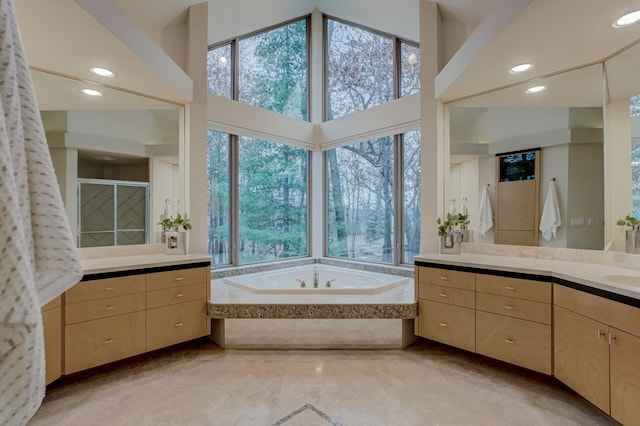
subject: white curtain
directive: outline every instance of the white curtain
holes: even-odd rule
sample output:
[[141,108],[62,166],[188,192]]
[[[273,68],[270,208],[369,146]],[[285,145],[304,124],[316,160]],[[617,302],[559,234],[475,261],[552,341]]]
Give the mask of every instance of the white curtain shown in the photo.
[[13,0],[0,0],[0,417],[0,425],[25,425],[40,405],[44,396],[44,347],[40,307],[66,290],[81,279],[82,272],[54,173],[16,21]]

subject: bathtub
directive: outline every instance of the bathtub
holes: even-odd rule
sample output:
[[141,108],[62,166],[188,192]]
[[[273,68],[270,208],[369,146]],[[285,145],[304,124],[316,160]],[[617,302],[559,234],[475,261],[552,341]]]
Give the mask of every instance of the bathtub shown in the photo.
[[[255,293],[288,294],[371,294],[383,292],[402,285],[413,283],[411,279],[399,276],[362,271],[319,264],[311,264],[303,266],[235,276],[222,279],[225,284]],[[317,289],[313,287],[313,266],[318,268],[319,276]],[[303,288],[298,280],[303,280],[307,285]],[[326,286],[327,281],[331,281],[331,287]]]

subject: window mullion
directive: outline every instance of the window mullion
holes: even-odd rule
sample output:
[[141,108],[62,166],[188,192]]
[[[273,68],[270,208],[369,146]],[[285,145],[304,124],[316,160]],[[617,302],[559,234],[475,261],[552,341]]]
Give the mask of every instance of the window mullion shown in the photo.
[[230,184],[229,193],[230,224],[229,234],[230,242],[229,263],[235,266],[239,266],[239,137],[236,135],[230,135],[229,140],[229,156],[230,172],[229,180]]
[[394,218],[394,243],[395,247],[394,254],[394,265],[401,265],[404,255],[403,250],[404,242],[403,233],[403,198],[404,190],[403,167],[404,160],[403,135],[394,135],[394,154],[395,158],[394,165],[394,209],[395,213]]

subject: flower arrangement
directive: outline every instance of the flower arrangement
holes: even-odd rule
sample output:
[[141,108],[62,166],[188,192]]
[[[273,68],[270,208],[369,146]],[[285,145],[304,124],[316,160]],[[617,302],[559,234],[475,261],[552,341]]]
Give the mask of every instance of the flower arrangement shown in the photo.
[[160,215],[160,219],[157,224],[163,226],[163,231],[167,231],[171,230],[173,231],[177,231],[181,229],[187,231],[192,229],[192,225],[190,224],[190,220],[185,212],[183,216],[178,212],[175,218],[162,214]]
[[460,213],[447,213],[446,220],[442,221],[441,218],[437,218],[438,232],[438,236],[444,236],[451,232],[464,230],[470,222],[469,215]]
[[615,223],[620,226],[628,226],[633,230],[639,230],[640,226],[640,220],[629,214],[622,219],[620,219]]

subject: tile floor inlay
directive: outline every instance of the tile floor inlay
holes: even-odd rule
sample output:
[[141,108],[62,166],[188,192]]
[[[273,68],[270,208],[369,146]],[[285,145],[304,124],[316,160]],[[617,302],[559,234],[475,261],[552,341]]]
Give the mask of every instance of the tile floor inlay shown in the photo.
[[[316,414],[325,421],[317,424],[328,424],[334,426],[342,426],[341,424],[324,413],[315,407],[311,404],[306,404],[274,423],[273,426],[278,426],[282,425],[298,416],[300,417],[295,420],[301,420],[302,415],[307,414],[307,410]],[[303,423],[308,424],[313,420],[309,419],[305,419]]]

